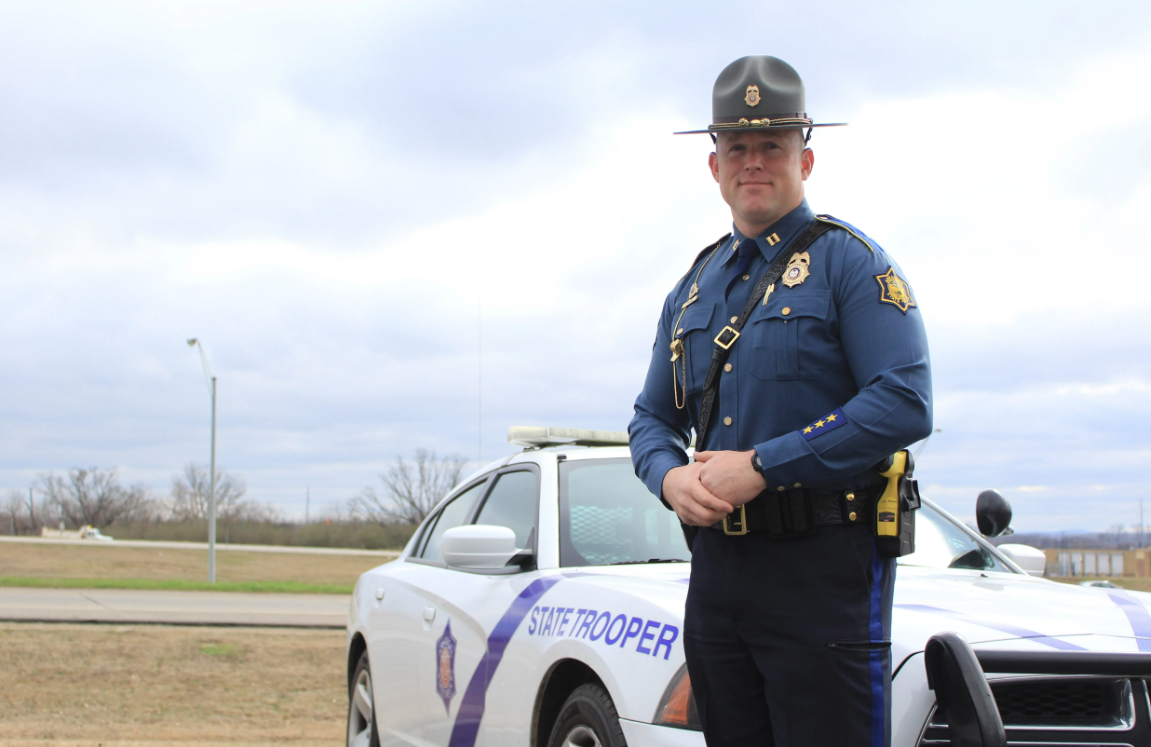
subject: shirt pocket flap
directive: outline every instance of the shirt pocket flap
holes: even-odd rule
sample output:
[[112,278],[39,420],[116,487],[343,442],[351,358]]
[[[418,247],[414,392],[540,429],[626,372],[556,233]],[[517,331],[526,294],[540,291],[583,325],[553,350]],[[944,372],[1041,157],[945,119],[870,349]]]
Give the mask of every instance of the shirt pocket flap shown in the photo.
[[716,306],[714,302],[710,304],[695,302],[687,308],[679,320],[674,334],[674,338],[681,338],[685,335],[697,330],[706,330],[710,325]]
[[759,322],[765,320],[786,320],[803,317],[826,320],[830,306],[831,295],[829,290],[819,289],[806,289],[794,294],[785,292],[769,300],[769,306],[760,314],[756,315],[753,322]]

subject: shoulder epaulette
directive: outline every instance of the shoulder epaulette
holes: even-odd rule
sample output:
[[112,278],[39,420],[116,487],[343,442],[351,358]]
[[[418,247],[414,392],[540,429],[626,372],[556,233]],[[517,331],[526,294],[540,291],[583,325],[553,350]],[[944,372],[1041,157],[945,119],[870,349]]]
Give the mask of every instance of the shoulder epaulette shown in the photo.
[[689,275],[692,269],[706,256],[718,249],[724,242],[731,238],[732,233],[728,232],[717,241],[710,244],[700,251],[694,259],[691,265],[681,278],[680,282]]
[[873,253],[875,250],[867,239],[852,226],[829,215],[823,214],[815,216],[816,220],[836,226],[846,231],[870,249]]

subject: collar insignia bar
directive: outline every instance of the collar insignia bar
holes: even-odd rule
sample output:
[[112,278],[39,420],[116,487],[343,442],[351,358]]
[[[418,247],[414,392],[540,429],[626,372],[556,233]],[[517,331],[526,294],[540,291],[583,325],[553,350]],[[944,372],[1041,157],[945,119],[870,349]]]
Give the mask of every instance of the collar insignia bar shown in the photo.
[[875,277],[881,288],[880,302],[895,305],[905,316],[909,308],[916,307],[917,305],[906,282],[896,274],[893,267],[889,267],[887,273]]
[[789,288],[803,283],[809,275],[810,254],[805,251],[800,253],[796,253],[789,262],[783,276],[782,283]]
[[756,106],[761,100],[758,86],[753,84],[746,87],[745,103],[750,107]]

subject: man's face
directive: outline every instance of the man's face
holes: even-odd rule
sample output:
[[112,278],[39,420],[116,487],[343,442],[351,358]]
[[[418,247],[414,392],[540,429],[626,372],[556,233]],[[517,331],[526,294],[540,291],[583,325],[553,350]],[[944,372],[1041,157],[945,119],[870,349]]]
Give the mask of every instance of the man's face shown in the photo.
[[719,185],[723,198],[731,208],[736,225],[745,235],[756,235],[799,205],[803,197],[803,183],[810,175],[814,162],[813,152],[803,146],[800,130],[719,132],[715,152],[708,158],[712,174]]

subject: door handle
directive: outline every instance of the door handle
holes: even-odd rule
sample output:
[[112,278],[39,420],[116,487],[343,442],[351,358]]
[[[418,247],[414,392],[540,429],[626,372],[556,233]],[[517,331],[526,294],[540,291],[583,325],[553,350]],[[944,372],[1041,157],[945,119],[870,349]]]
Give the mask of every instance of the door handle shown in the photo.
[[423,615],[424,621],[430,623],[434,621],[436,614],[436,608],[429,606],[424,608]]

